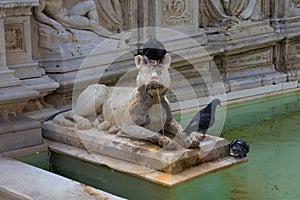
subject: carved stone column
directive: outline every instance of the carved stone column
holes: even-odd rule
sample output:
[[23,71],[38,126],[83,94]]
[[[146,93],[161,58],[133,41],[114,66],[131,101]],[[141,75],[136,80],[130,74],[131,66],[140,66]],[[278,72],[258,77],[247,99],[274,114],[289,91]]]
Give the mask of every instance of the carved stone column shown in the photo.
[[[15,46],[14,39],[18,32],[18,29],[11,28],[12,31],[9,35],[6,27],[6,14],[16,7],[31,7],[37,4],[38,0],[24,0],[16,2],[12,0],[10,1],[0,1],[0,95],[0,153],[20,148],[29,147],[43,144],[41,133],[40,123],[38,122],[24,117],[22,113],[25,105],[31,100],[36,98],[39,96],[39,92],[28,87],[26,87],[20,79],[14,76],[15,71],[11,70],[7,67],[7,52],[6,50],[8,46]],[[11,40],[7,37],[13,38]],[[11,41],[12,43],[6,43]]]
[[222,74],[228,92],[256,88],[281,83],[286,81],[286,76],[276,71],[273,62],[273,54],[276,43],[282,39],[282,35],[274,31],[269,22],[270,10],[270,0],[224,1],[220,0],[219,4],[212,0],[200,0],[200,26],[205,28],[208,39],[208,46],[218,46],[223,49],[223,53],[216,55],[214,60]]
[[275,54],[276,68],[281,71],[287,74],[289,81],[293,81],[300,80],[300,1],[294,0],[271,0],[272,13],[272,17],[271,19],[272,25],[277,32],[281,33],[284,37],[282,41],[277,45]]

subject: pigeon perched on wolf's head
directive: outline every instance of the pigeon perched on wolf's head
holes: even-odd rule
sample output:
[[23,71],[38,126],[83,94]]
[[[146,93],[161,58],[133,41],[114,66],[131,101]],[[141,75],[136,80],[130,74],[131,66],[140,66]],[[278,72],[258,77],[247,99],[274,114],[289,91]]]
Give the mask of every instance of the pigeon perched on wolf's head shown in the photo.
[[143,55],[147,56],[148,58],[152,60],[156,60],[158,61],[163,59],[167,52],[164,46],[161,42],[154,38],[155,39],[150,39],[144,44],[143,51]]
[[207,133],[208,128],[210,128],[213,124],[215,120],[215,115],[216,107],[219,105],[221,105],[221,101],[218,99],[213,99],[207,106],[196,114],[190,122],[186,129],[183,131],[188,134],[189,134],[192,132],[197,131],[201,131],[203,134],[202,138],[205,138],[205,134]]
[[149,60],[154,61],[160,62],[163,59],[167,52],[164,46],[161,42],[154,38],[155,39],[150,39],[144,44],[143,49],[137,49],[137,51],[135,54],[135,55],[139,55],[146,56]]

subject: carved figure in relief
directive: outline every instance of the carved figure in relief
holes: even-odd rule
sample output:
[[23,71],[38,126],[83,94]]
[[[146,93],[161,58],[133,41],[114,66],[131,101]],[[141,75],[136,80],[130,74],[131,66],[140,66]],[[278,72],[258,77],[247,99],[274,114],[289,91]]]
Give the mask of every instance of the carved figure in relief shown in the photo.
[[258,20],[261,16],[260,0],[235,0],[237,1],[231,0],[200,0],[200,26],[203,27],[223,25],[224,26],[229,25],[233,25],[243,20],[247,20],[249,19],[254,20]]
[[171,57],[168,53],[159,60],[151,60],[149,57],[140,55],[135,56],[135,63],[138,70],[138,74],[136,80],[137,84],[137,88],[115,87],[108,87],[104,85],[95,84],[88,87],[80,94],[72,110],[58,115],[53,119],[54,123],[64,126],[73,127],[80,129],[89,129],[94,127],[100,130],[115,134],[126,135],[130,137],[149,141],[167,149],[175,149],[179,146],[189,148],[199,148],[199,139],[201,139],[201,134],[194,132],[188,134],[184,132],[180,124],[173,119],[169,103],[165,94],[169,90],[171,82],[168,70],[171,63]]
[[99,20],[95,4],[93,0],[88,0],[78,3],[69,9],[62,6],[62,0],[40,0],[39,6],[34,8],[34,16],[36,20],[44,24],[51,26],[61,34],[66,33],[66,28],[71,28],[85,30],[89,30],[94,32],[103,37],[109,37],[113,34],[105,28],[99,25]]

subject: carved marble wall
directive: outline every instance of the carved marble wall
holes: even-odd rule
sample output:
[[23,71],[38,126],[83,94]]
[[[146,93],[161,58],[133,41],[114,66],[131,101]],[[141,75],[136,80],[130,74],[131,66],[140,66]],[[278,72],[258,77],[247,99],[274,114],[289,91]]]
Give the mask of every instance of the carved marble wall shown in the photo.
[[[33,39],[34,59],[38,61],[49,76],[62,85],[55,93],[71,97],[72,87],[75,82],[77,72],[86,55],[100,42],[107,39],[96,30],[107,30],[113,34],[119,32],[123,33],[136,28],[153,27],[152,29],[133,31],[129,42],[131,49],[142,47],[144,42],[153,37],[159,37],[162,41],[166,41],[169,50],[175,53],[180,49],[182,53],[186,49],[195,48],[178,34],[174,36],[167,31],[158,35],[155,27],[165,28],[178,31],[186,36],[195,40],[208,51],[221,72],[227,88],[229,92],[253,87],[258,84],[262,86],[286,82],[286,75],[280,72],[286,72],[287,66],[283,60],[298,60],[298,39],[283,40],[285,33],[297,35],[297,18],[300,14],[299,2],[294,0],[243,0],[239,1],[217,0],[159,0],[155,1],[141,0],[113,0],[105,1],[95,0],[93,5],[89,0],[64,0],[59,8],[60,12],[68,12],[79,7],[76,17],[85,18],[97,20],[96,29],[92,29],[66,24],[58,18],[47,11],[47,5],[34,8]],[[123,71],[117,69],[117,64],[113,64],[114,75],[106,77],[106,82],[112,84],[120,77]],[[55,25],[44,21],[38,15],[43,14],[63,27],[63,32],[57,32]],[[86,84],[94,78],[94,73],[102,64],[85,70],[87,75]],[[80,14],[86,5],[92,5],[89,9],[90,14],[97,12],[97,18],[92,18],[88,15]],[[98,58],[105,59],[107,55],[104,50]],[[122,62],[129,64],[130,54]],[[57,99],[56,94],[52,93],[52,97],[47,99]],[[178,59],[173,66],[178,66],[177,62],[186,65]],[[55,0],[44,0],[40,2],[52,2]],[[16,48],[16,44],[11,44],[11,48]],[[19,46],[15,51],[19,51],[23,47]],[[253,77],[252,83],[247,82]],[[181,65],[179,69],[185,69]],[[285,53],[284,49],[289,49]]]
[[[300,0],[294,0],[158,0],[154,1],[144,0],[38,0],[7,0],[0,2],[0,94],[6,94],[0,96],[0,123],[6,123],[21,116],[25,110],[30,117],[37,118],[41,117],[38,113],[44,113],[48,114],[54,110],[44,101],[45,95],[48,102],[58,107],[70,104],[74,90],[74,84],[79,84],[82,89],[88,85],[99,81],[99,75],[104,71],[104,75],[100,81],[112,85],[127,71],[133,68],[133,56],[129,51],[139,48],[150,38],[156,37],[164,43],[167,49],[173,53],[173,60],[172,67],[184,76],[198,92],[197,98],[209,95],[206,89],[206,83],[195,70],[191,64],[198,67],[204,71],[210,71],[213,62],[221,73],[227,93],[274,86],[291,81],[298,82],[300,78]],[[82,64],[86,57],[102,41],[108,42],[105,48],[98,48],[92,55],[92,59]],[[174,83],[175,90],[187,99],[191,97],[179,83]],[[201,54],[201,49],[206,49],[206,54]],[[165,28],[165,31],[158,31],[158,28]],[[179,100],[173,95],[173,101]],[[0,129],[3,133],[9,129]],[[39,129],[33,124],[32,129]],[[46,112],[37,112],[41,110]]]

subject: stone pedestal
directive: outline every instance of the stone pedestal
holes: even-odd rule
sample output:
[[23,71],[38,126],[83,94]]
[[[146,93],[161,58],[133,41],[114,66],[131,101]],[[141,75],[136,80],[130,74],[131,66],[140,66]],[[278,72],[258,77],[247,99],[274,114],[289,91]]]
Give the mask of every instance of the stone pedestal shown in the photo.
[[9,59],[11,59],[9,55],[10,47],[16,49],[16,54],[23,58],[27,57],[24,48],[20,54],[19,47],[25,47],[25,42],[22,40],[16,40],[17,37],[24,38],[20,35],[20,31],[24,31],[25,27],[22,23],[18,24],[14,24],[17,26],[7,26],[6,21],[6,16],[19,10],[26,11],[30,11],[30,7],[38,5],[38,1],[34,0],[23,0],[18,2],[12,1],[0,1],[0,95],[0,144],[0,152],[8,151],[20,148],[38,145],[42,144],[41,130],[40,123],[24,117],[22,113],[25,106],[29,101],[38,97],[40,93],[37,91],[25,86],[23,82],[17,77],[18,73],[17,72],[15,77],[15,71],[8,68]]
[[151,143],[141,140],[136,140],[124,137],[119,137],[113,134],[109,134],[105,132],[94,129],[86,130],[78,130],[59,126],[50,121],[43,124],[43,136],[50,139],[88,150],[90,152],[96,152],[143,166],[160,171],[171,173],[175,173],[180,172],[188,168],[207,162],[219,159],[229,155],[229,142],[225,139],[209,136],[202,142],[200,144],[200,149],[179,149],[175,151],[166,151]]
[[[21,80],[23,85],[31,89],[39,92],[39,96],[33,100],[29,101],[25,108],[25,112],[36,110],[37,106],[35,105],[39,104],[38,110],[43,110],[39,113],[46,111],[42,104],[44,96],[50,93],[60,85],[48,77],[43,69],[38,67],[38,62],[32,60],[32,56],[31,37],[30,18],[32,6],[33,7],[38,5],[38,1],[29,0],[25,1],[23,0],[15,3],[7,1],[5,5],[12,5],[5,10],[4,26],[5,34],[6,64],[8,68],[14,71],[14,75]],[[41,116],[36,118],[41,120]]]

